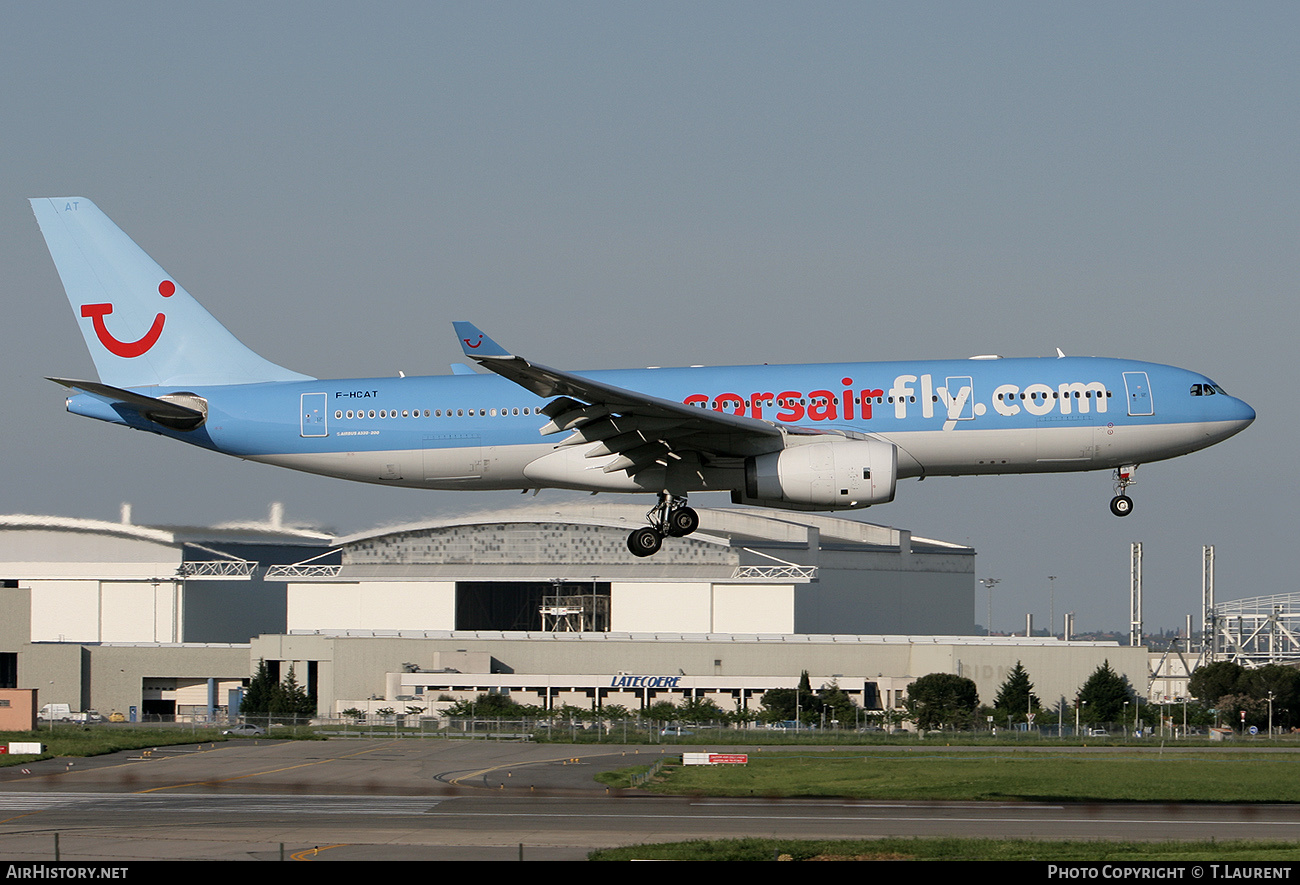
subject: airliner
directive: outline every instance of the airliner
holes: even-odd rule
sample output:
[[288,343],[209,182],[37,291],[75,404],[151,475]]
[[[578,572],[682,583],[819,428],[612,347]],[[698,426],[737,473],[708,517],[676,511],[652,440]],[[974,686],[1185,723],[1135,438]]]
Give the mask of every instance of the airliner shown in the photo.
[[1171,366],[1114,358],[976,356],[968,359],[570,371],[551,368],[514,354],[467,321],[453,323],[463,354],[484,372],[456,362],[447,376],[317,379],[268,361],[246,347],[92,203],[80,196],[31,199],[30,203],[98,372],[98,381],[50,378],[69,390],[68,412],[158,434],[236,457],[349,480],[414,488],[483,490],[552,488],[657,495],[645,525],[629,533],[628,547],[637,557],[655,554],[666,539],[694,533],[700,520],[687,501],[691,492],[729,491],[733,502],[794,510],[849,510],[891,502],[900,479],[936,476],[1113,470],[1112,513],[1126,517],[1134,506],[1126,492],[1138,465],[1191,453],[1229,438],[1253,423],[1255,410],[1204,375]]

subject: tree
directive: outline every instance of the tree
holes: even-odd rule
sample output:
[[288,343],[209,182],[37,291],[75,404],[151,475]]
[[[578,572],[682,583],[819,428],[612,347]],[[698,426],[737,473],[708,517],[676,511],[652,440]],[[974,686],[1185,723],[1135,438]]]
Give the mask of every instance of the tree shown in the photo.
[[1220,697],[1216,703],[1216,709],[1224,725],[1234,728],[1241,726],[1249,727],[1254,726],[1262,730],[1267,727],[1268,708],[1267,701],[1247,694],[1231,694]]
[[248,717],[268,717],[291,720],[316,716],[316,702],[297,681],[292,664],[283,681],[279,683],[274,682],[264,659],[259,659],[258,667],[245,694],[240,710],[241,715]]
[[1103,664],[1097,668],[1080,689],[1077,700],[1083,705],[1080,714],[1081,721],[1090,724],[1118,722],[1124,717],[1125,701],[1134,702],[1135,695],[1127,678],[1120,675],[1111,668],[1107,659]]
[[1208,706],[1212,707],[1233,726],[1239,724],[1241,710],[1247,711],[1247,723],[1267,728],[1269,699],[1272,695],[1274,726],[1290,727],[1300,715],[1300,671],[1285,665],[1272,664],[1249,670],[1231,661],[1221,661],[1198,668],[1189,681],[1189,692]]
[[[1268,698],[1272,695],[1274,727],[1289,727],[1295,722],[1300,710],[1300,672],[1293,667],[1277,664],[1270,664],[1248,672],[1246,683],[1252,696],[1264,702],[1267,708]],[[1265,709],[1265,719],[1261,724],[1267,727],[1267,709]]]
[[632,714],[625,706],[614,704],[604,704],[598,712],[600,718],[609,721],[617,721],[632,718]]
[[756,721],[760,718],[758,713],[754,710],[748,708],[732,710],[726,716],[726,721],[730,724],[743,728]]
[[809,724],[818,718],[820,708],[811,687],[809,673],[804,670],[796,689],[771,689],[762,696],[761,704],[764,709],[763,718],[769,722],[798,720],[805,724]]
[[264,659],[259,659],[257,670],[251,680],[242,700],[239,713],[244,716],[266,716],[270,709],[271,698],[275,685],[270,676],[269,670]]
[[909,686],[906,706],[910,716],[919,728],[923,730],[948,727],[953,728],[964,728],[970,726],[974,714],[979,705],[977,687],[972,680],[952,674],[934,673],[919,678]]
[[458,700],[450,707],[445,710],[445,715],[454,718],[481,718],[522,719],[535,715],[538,711],[536,707],[518,704],[507,695],[487,693],[483,693],[470,700]]
[[309,719],[316,714],[316,702],[297,681],[292,663],[284,679],[272,693],[269,711],[270,716],[291,720]]
[[1245,688],[1243,682],[1246,672],[1240,665],[1230,661],[1221,661],[1199,667],[1192,673],[1188,685],[1190,694],[1209,706],[1215,706],[1219,698],[1226,695],[1243,693]]
[[724,719],[726,714],[711,698],[691,698],[678,708],[677,721],[700,725],[711,722],[718,722]]
[[653,722],[671,722],[677,720],[680,712],[680,708],[668,701],[660,701],[646,707],[642,712],[643,717]]
[[833,679],[828,685],[824,685],[817,694],[817,708],[826,712],[827,727],[836,722],[840,728],[856,726],[857,707],[849,696],[838,685]]
[[1000,688],[993,705],[995,710],[1005,715],[1008,722],[1027,721],[1027,713],[1038,713],[1041,709],[1041,702],[1033,692],[1034,687],[1027,672],[1020,661],[1018,661]]

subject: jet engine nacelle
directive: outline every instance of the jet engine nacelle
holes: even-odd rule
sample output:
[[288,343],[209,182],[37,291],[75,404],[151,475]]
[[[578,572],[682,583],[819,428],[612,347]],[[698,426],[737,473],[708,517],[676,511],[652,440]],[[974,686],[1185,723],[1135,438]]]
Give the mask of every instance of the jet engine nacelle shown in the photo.
[[788,447],[780,451],[749,458],[745,461],[745,502],[813,509],[848,509],[890,502],[894,499],[897,474],[897,448],[893,444],[873,439],[848,439],[838,438]]

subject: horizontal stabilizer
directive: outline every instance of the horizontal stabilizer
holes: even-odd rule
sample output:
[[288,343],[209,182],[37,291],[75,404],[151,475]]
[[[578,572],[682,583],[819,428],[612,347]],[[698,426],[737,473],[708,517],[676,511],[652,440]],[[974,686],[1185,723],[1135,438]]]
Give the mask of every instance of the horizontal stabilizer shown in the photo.
[[171,395],[178,399],[182,398],[201,408],[196,408],[166,399],[152,397],[96,382],[48,377],[48,380],[92,397],[112,406],[122,405],[131,407],[148,420],[176,430],[193,430],[206,420],[206,401],[192,394],[181,394]]

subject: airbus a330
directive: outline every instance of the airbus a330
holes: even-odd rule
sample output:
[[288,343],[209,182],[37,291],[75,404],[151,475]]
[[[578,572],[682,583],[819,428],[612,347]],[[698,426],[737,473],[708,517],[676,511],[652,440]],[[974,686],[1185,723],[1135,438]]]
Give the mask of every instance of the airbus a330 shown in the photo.
[[891,502],[901,479],[936,476],[1114,470],[1113,514],[1125,517],[1134,507],[1126,492],[1137,466],[1201,450],[1237,434],[1256,418],[1253,408],[1198,372],[1126,359],[1069,357],[972,359],[572,371],[550,368],[509,352],[467,321],[453,323],[463,352],[487,373],[457,363],[450,375],[324,380],[272,364],[243,345],[88,199],[68,196],[30,201],[99,375],[98,381],[51,378],[74,392],[66,399],[69,412],[155,433],[236,457],[355,481],[433,489],[570,489],[657,495],[646,524],[628,535],[628,548],[639,557],[656,553],[666,537],[690,535],[700,523],[687,498],[692,492],[729,491],[733,502],[799,510],[848,510]]

